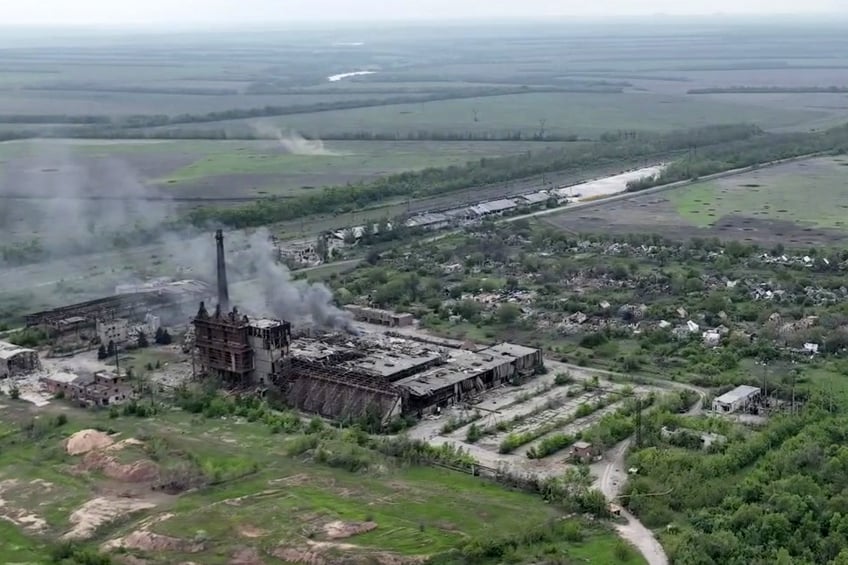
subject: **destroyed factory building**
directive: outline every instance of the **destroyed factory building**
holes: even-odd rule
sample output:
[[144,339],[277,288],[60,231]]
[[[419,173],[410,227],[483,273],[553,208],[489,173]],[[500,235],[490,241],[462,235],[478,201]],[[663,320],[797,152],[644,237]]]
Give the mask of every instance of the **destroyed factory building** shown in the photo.
[[[211,314],[202,303],[194,321],[196,355],[202,373],[234,384],[276,388],[284,395],[290,405],[300,410],[339,421],[353,421],[366,417],[378,417],[383,423],[402,414],[424,415],[444,406],[473,400],[486,390],[533,375],[543,367],[541,350],[506,343],[472,351],[406,336],[398,337],[374,333],[369,334],[331,333],[293,339],[289,322],[271,319],[256,319],[241,314],[229,304],[222,233],[216,233],[218,262],[218,305]],[[411,321],[404,315],[365,310],[368,319],[377,315],[385,325],[407,325]]]
[[41,368],[41,366],[38,354],[35,350],[21,347],[4,341],[0,341],[0,379],[21,375],[28,374]]

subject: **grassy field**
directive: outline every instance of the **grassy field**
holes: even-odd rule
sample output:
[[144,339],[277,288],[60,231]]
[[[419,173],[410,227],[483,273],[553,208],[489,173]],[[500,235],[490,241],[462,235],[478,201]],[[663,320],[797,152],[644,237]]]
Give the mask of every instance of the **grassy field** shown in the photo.
[[[543,128],[550,134],[572,134],[595,137],[604,132],[618,129],[667,130],[723,123],[752,122],[766,128],[798,126],[828,116],[827,110],[782,109],[738,102],[725,102],[690,96],[631,92],[622,94],[538,93],[374,107],[285,116],[268,119],[281,128],[291,128],[317,136],[342,131],[370,131],[384,133],[430,131],[462,133],[467,132],[489,132],[505,135],[518,130],[528,137],[537,133]],[[198,128],[243,127],[241,120],[194,125]]]
[[744,241],[770,247],[779,242],[789,246],[836,245],[848,240],[845,216],[848,188],[844,171],[848,170],[848,158],[836,157],[814,159],[789,163],[712,181],[653,194],[639,194],[594,208],[567,210],[538,220],[574,232],[592,233],[601,230],[618,234],[653,233],[679,240],[687,240],[693,237],[714,237]]
[[[200,148],[207,153],[189,165],[169,173],[157,181],[173,187],[210,177],[236,175],[266,175],[264,190],[272,194],[279,194],[289,188],[301,188],[306,182],[311,188],[329,184],[342,184],[351,181],[411,170],[458,165],[481,158],[521,153],[530,150],[542,150],[546,147],[563,147],[561,143],[499,142],[393,142],[363,141],[359,142],[332,142],[322,143],[300,142],[307,146],[293,148],[298,152],[315,154],[293,154],[290,146],[273,142],[227,142],[217,145],[213,142],[202,145],[190,141],[189,147]],[[173,142],[177,145],[160,146],[160,150],[178,150],[182,142]]]
[[[0,521],[0,562],[44,561],[45,546],[76,523],[71,513],[93,497],[128,491],[131,499],[152,503],[152,509],[117,516],[98,527],[86,543],[91,546],[141,530],[177,539],[182,545],[168,549],[130,551],[152,563],[171,563],[186,559],[209,564],[228,563],[236,551],[250,549],[268,558],[269,564],[287,561],[270,557],[280,548],[318,548],[331,554],[390,554],[402,558],[438,553],[456,547],[471,539],[493,539],[557,518],[558,511],[535,496],[505,489],[487,481],[439,469],[401,466],[377,456],[369,473],[352,473],[286,455],[288,446],[297,436],[271,434],[267,426],[238,419],[208,420],[169,410],[153,419],[109,418],[104,412],[94,413],[55,404],[38,413],[37,436],[15,433],[0,440],[0,482],[4,502],[0,514],[19,523],[24,512],[45,524],[39,532]],[[165,467],[193,463],[225,474],[251,468],[258,470],[238,480],[180,495],[153,494],[140,483],[110,481],[98,473],[74,471],[82,458],[65,455],[61,440],[75,431],[93,426],[119,433],[118,439],[141,438],[148,447],[128,449],[118,457],[121,464],[133,463],[155,448],[157,463]],[[604,530],[584,525],[584,541],[522,548],[524,556],[553,552],[589,563],[605,564],[615,546],[614,537]],[[348,538],[343,545],[324,538],[323,528],[332,521],[376,523],[376,529]],[[8,428],[28,423],[37,412],[29,405],[3,398],[0,422]],[[51,423],[57,414],[65,414],[70,422],[59,428]],[[631,550],[629,563],[641,563]],[[203,549],[187,549],[197,542]]]
[[760,170],[720,180],[699,184],[671,192],[668,197],[678,213],[687,221],[699,227],[709,227],[725,216],[734,215],[791,222],[806,226],[843,229],[847,226],[845,216],[848,204],[848,158],[819,158]]

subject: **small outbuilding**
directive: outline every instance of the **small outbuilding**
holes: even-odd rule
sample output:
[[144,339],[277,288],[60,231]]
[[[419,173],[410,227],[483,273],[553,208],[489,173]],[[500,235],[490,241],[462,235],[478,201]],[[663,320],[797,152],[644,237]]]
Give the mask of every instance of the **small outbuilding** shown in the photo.
[[593,446],[591,443],[583,441],[576,441],[573,445],[570,451],[570,458],[583,463],[587,463],[591,461],[595,454]]
[[712,406],[714,412],[721,413],[731,413],[745,409],[755,403],[760,399],[762,393],[760,388],[746,385],[742,385],[714,399]]

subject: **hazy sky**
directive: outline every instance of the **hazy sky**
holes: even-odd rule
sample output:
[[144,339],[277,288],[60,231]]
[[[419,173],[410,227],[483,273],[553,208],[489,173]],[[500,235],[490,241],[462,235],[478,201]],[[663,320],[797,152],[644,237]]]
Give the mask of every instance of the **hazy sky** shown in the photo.
[[494,18],[554,16],[644,15],[656,13],[681,14],[823,13],[848,12],[848,0],[437,0],[0,0],[0,24],[117,24],[278,23],[321,20],[358,21],[395,19]]

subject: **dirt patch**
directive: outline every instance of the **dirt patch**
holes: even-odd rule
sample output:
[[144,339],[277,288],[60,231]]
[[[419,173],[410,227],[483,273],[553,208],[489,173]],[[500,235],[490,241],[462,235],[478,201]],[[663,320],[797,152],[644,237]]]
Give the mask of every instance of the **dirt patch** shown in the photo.
[[272,551],[273,556],[285,562],[294,563],[304,565],[326,565],[329,563],[324,557],[321,552],[308,547],[293,548],[291,547],[279,547]]
[[323,530],[327,538],[332,540],[349,538],[357,535],[371,531],[377,528],[377,524],[371,521],[365,522],[352,522],[334,521],[324,525]]
[[705,238],[716,237],[723,240],[733,240],[757,243],[765,246],[772,245],[776,239],[795,240],[791,243],[805,246],[832,245],[848,241],[848,232],[836,229],[810,227],[789,221],[768,218],[756,211],[740,214],[730,214],[714,220],[711,226],[699,227],[686,222],[670,204],[667,200],[650,202],[648,207],[641,207],[639,197],[615,202],[588,210],[583,209],[580,214],[569,212],[540,218],[546,223],[576,234],[586,234],[602,232],[624,235],[635,233],[653,233],[673,240],[684,241],[696,237]]
[[[384,565],[418,565],[426,562],[429,556],[403,556],[385,552],[374,552],[358,546],[344,543],[308,541],[305,546],[293,547],[279,547],[272,551],[272,555],[284,561],[304,565],[329,565],[341,562],[352,565],[371,565],[375,564]],[[342,560],[339,556],[340,552],[346,554]]]
[[73,526],[63,537],[63,539],[81,540],[90,538],[98,528],[117,519],[138,511],[153,508],[154,504],[149,502],[137,500],[117,498],[98,497],[88,501],[70,515],[70,521]]
[[264,565],[264,562],[256,550],[252,548],[240,548],[235,551],[228,565]]
[[288,486],[300,486],[308,483],[313,479],[308,474],[300,473],[277,479],[268,480],[269,484]]
[[108,434],[92,429],[86,429],[75,433],[66,441],[66,452],[72,456],[85,454],[91,451],[103,449],[113,445],[114,441]]
[[[4,519],[30,532],[39,533],[47,529],[47,521],[36,514],[32,513],[27,509],[11,507],[3,497],[3,494],[18,486],[20,482],[16,479],[7,479],[0,482],[0,519]],[[52,484],[48,483],[44,482],[52,487]]]
[[158,534],[145,530],[137,530],[124,537],[109,541],[102,545],[102,550],[112,550],[121,548],[152,552],[159,552],[168,551],[184,553],[196,553],[202,551],[204,548],[203,544],[190,542],[182,539]]
[[123,482],[137,483],[155,481],[159,476],[159,466],[152,461],[144,459],[127,464],[122,464],[114,457],[103,452],[91,451],[85,455],[82,462],[76,468],[83,471],[99,471],[109,478]]
[[268,535],[268,531],[249,525],[240,525],[238,529],[238,533],[243,537],[253,539],[263,537]]

